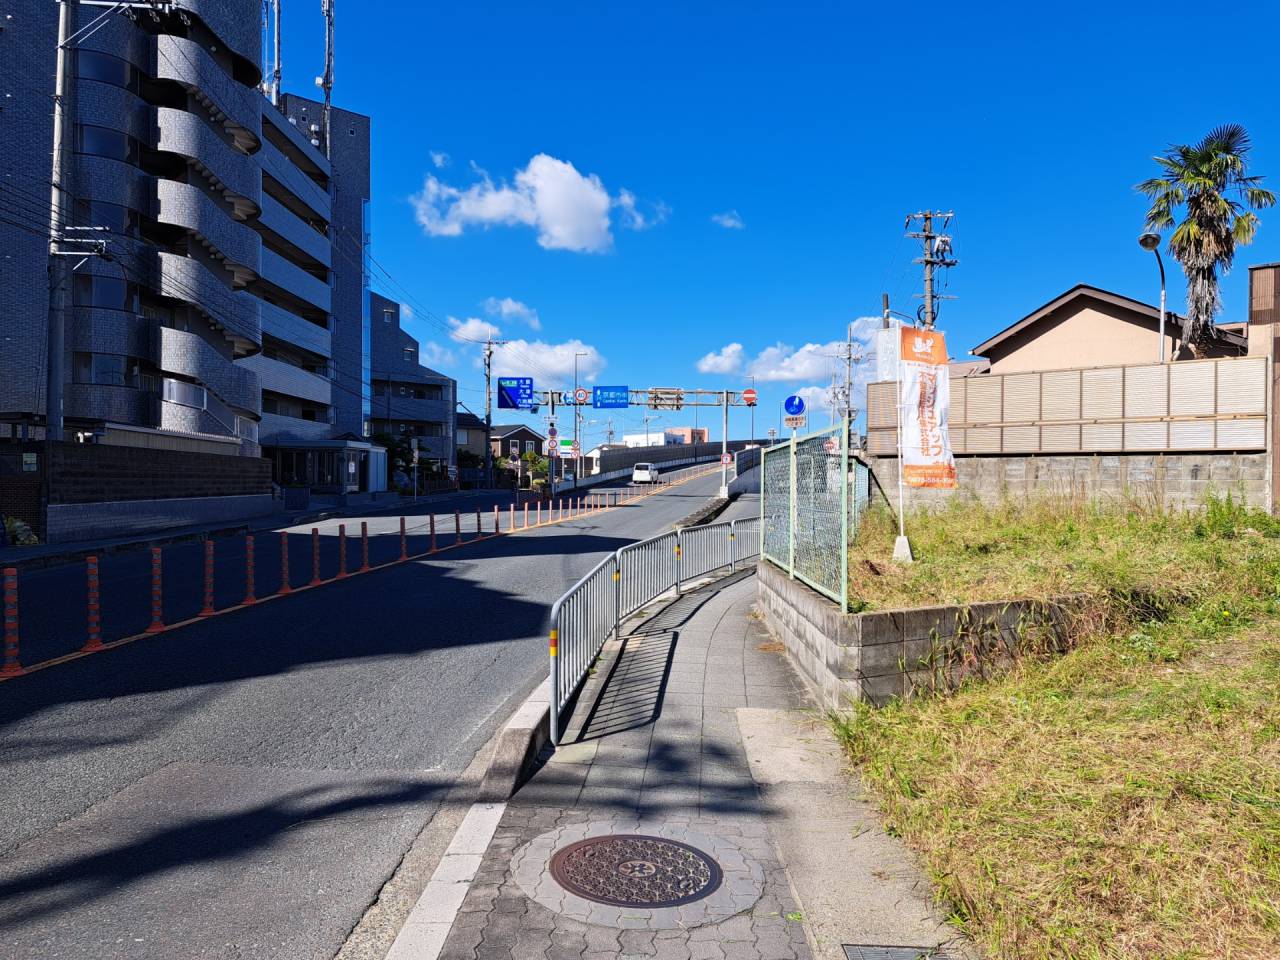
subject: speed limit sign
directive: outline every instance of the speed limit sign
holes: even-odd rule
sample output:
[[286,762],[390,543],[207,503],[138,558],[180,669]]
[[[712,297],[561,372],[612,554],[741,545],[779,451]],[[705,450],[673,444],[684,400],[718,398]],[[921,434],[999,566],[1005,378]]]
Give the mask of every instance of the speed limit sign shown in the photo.
[[575,403],[582,404],[586,403],[589,397],[588,391],[584,388],[577,388],[574,392]]

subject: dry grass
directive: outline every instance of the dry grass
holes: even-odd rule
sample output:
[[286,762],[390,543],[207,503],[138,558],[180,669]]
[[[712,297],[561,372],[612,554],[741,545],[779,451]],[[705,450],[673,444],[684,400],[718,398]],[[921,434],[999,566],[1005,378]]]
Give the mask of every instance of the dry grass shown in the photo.
[[[1115,634],[1094,637],[1062,658],[1024,660],[1006,677],[966,685],[950,698],[914,701],[833,718],[837,732],[881,802],[888,824],[920,852],[962,927],[995,958],[1280,958],[1280,531],[1271,520],[1226,501],[1213,501],[1202,515],[1174,516],[1139,510],[1102,511],[1073,505],[957,509],[936,519],[933,534],[917,525],[918,568],[896,572],[866,538],[859,549],[885,573],[855,573],[879,606],[1088,591],[1113,607]],[[1130,602],[1133,596],[1158,597],[1157,607]]]

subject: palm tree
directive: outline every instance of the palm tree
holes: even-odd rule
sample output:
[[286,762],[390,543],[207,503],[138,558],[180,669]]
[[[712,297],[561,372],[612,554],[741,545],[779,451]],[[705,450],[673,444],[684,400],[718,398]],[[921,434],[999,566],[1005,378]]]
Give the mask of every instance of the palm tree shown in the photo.
[[1198,357],[1220,307],[1218,269],[1228,272],[1237,248],[1253,241],[1259,221],[1254,211],[1275,205],[1275,195],[1260,186],[1262,177],[1247,175],[1247,155],[1252,147],[1247,131],[1239,124],[1227,124],[1211,130],[1198,144],[1171,146],[1164,155],[1153,158],[1164,172],[1135,186],[1138,191],[1152,200],[1146,216],[1146,228],[1157,231],[1174,227],[1178,211],[1185,206],[1185,216],[1171,234],[1167,250],[1181,263],[1187,278],[1187,307],[1180,339]]

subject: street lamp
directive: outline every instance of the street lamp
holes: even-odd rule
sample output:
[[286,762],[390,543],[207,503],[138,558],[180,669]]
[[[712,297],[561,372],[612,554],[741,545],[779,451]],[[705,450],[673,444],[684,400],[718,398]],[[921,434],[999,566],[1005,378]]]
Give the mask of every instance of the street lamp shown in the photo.
[[1159,249],[1162,237],[1156,232],[1145,232],[1138,239],[1139,244],[1143,249],[1154,253],[1159,267],[1160,277],[1160,310],[1159,333],[1159,362],[1163,363],[1165,359],[1166,292],[1166,278],[1162,260]]

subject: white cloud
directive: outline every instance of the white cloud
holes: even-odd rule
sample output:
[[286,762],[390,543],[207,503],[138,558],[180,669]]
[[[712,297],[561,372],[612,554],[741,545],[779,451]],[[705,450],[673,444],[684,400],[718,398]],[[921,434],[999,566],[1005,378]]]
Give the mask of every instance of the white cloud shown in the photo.
[[400,306],[400,315],[403,320],[413,320],[415,317],[415,313],[412,307],[406,303],[402,303]]
[[736,373],[741,369],[743,361],[743,345],[735,342],[727,345],[720,350],[708,353],[697,361],[696,367],[699,372],[710,374],[731,374]]
[[[836,358],[843,355],[846,344],[843,339],[824,343],[807,343],[798,348],[780,342],[762,350],[748,366],[747,372],[763,381],[790,382],[828,379],[834,363],[840,362]],[[865,357],[871,357],[871,333],[880,326],[881,320],[877,317],[862,317],[853,322],[854,347]],[[863,371],[863,377],[872,364],[864,363],[855,365],[856,369]]]
[[492,323],[480,318],[473,317],[461,320],[450,315],[447,319],[452,329],[450,335],[452,339],[460,343],[475,342],[482,342],[491,337],[497,338],[502,331]]
[[547,343],[539,340],[531,341],[516,339],[494,349],[493,368],[495,375],[514,376],[533,376],[539,388],[550,388],[555,382],[571,384],[574,376],[575,354],[584,352],[585,356],[576,357],[579,380],[588,383],[593,382],[608,363],[595,347],[576,339],[556,344]]
[[512,182],[495,183],[485,171],[475,168],[480,180],[465,189],[454,188],[428,173],[421,191],[411,198],[417,222],[431,236],[459,236],[469,226],[529,226],[536,229],[538,242],[543,248],[595,253],[605,252],[612,248],[610,210],[615,203],[597,175],[583,175],[570,163],[539,153],[522,169],[517,171]]
[[421,344],[419,351],[419,361],[430,367],[451,366],[457,364],[457,358],[453,351],[436,343],[430,341]]
[[626,228],[638,231],[645,230],[664,222],[670,214],[670,207],[661,201],[647,205],[651,208],[647,214],[640,209],[640,203],[632,192],[623,187],[614,201],[614,205],[621,211],[620,218],[621,224]]
[[429,154],[431,162],[437,169],[441,169],[447,166],[450,162],[450,157],[448,153],[441,151],[430,151]]
[[490,297],[481,303],[487,314],[505,319],[514,319],[524,322],[535,330],[541,330],[541,323],[536,310],[521,302],[509,297],[500,298]]
[[736,209],[711,215],[710,219],[715,223],[723,228],[739,230],[745,229],[745,223],[741,216]]
[[829,410],[832,405],[831,387],[805,386],[793,392],[804,399],[808,410]]

